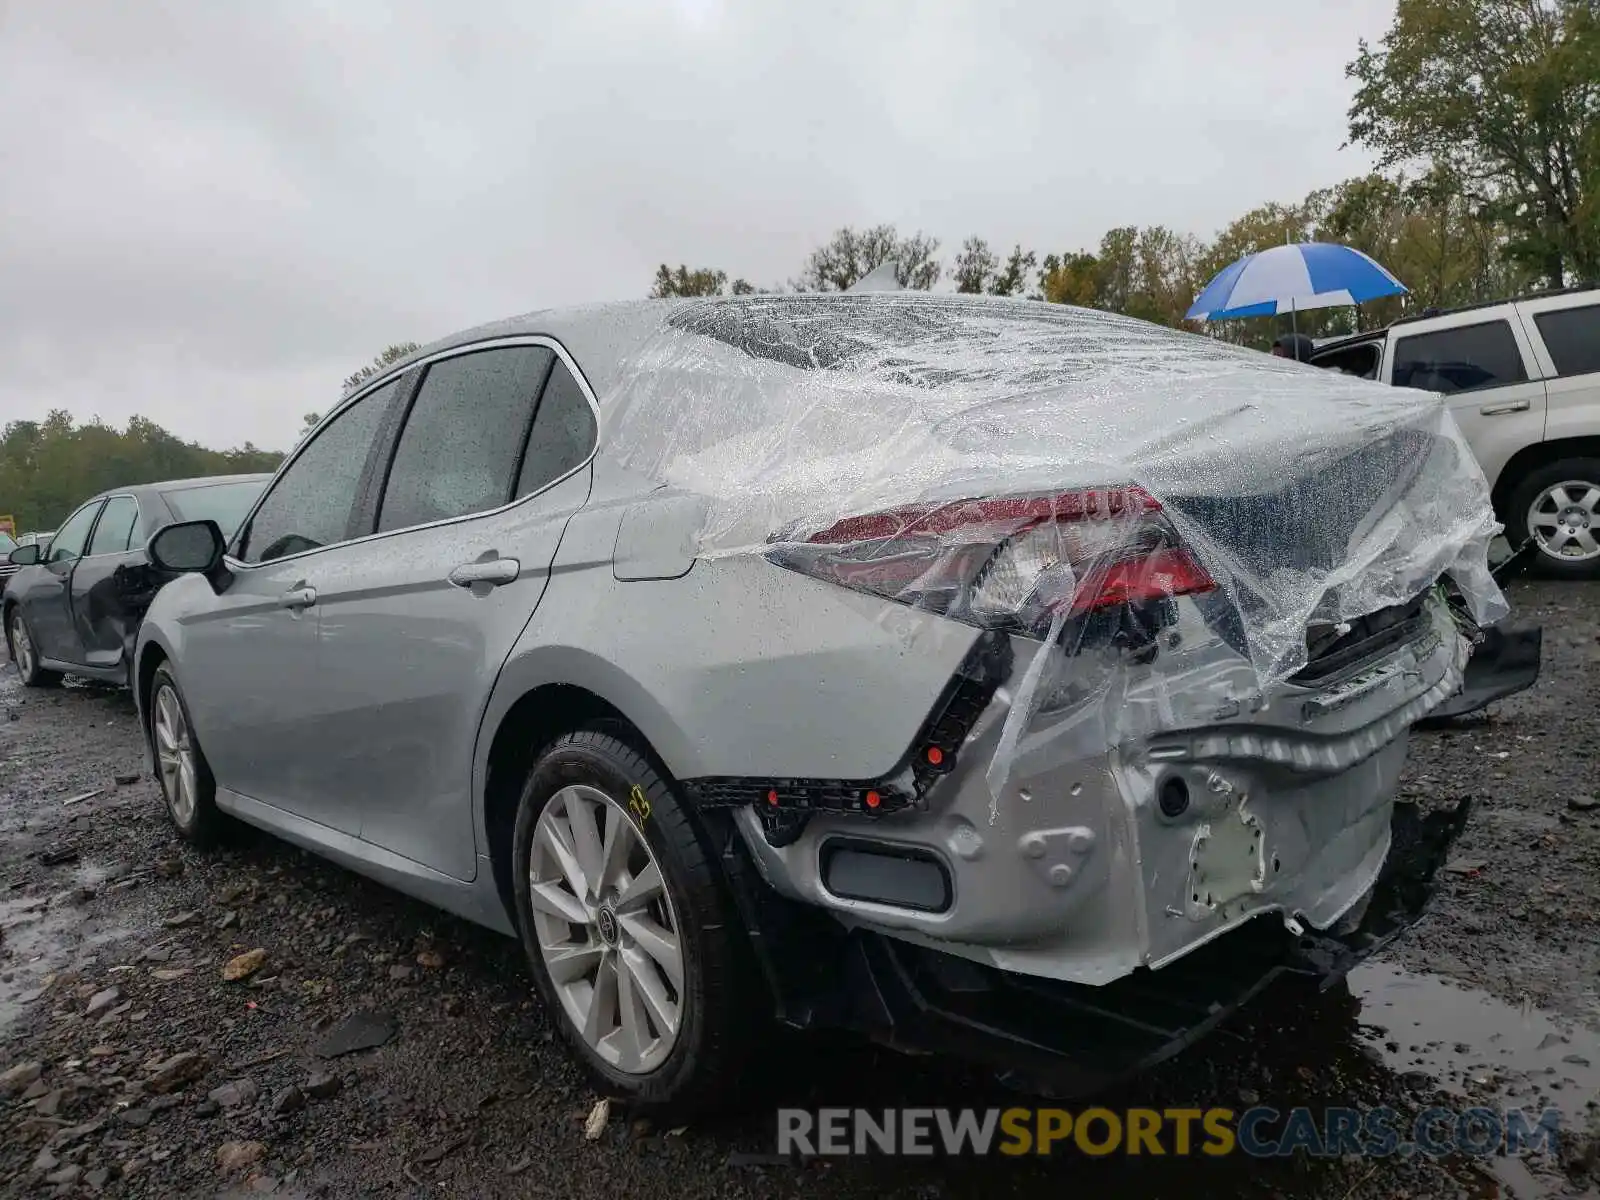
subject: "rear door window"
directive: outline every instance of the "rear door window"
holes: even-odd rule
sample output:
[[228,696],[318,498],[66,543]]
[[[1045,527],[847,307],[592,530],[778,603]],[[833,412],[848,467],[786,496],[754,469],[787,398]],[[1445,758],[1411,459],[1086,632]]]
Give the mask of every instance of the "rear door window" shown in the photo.
[[1397,338],[1393,382],[1397,386],[1419,388],[1445,394],[1523,382],[1528,379],[1520,351],[1509,324],[1504,319],[1428,332]]
[[94,531],[87,554],[92,556],[127,552],[139,517],[138,503],[130,496],[112,496],[107,501]]
[[382,498],[377,527],[379,531],[407,528],[494,509],[509,504],[538,395],[555,355],[546,346],[503,346],[448,358],[430,365],[401,432]]
[[1600,304],[1537,313],[1534,318],[1538,331],[1548,350],[1558,375],[1563,377],[1600,372]]
[[564,363],[557,359],[541,397],[519,475],[516,496],[521,497],[542,489],[570,472],[587,460],[594,449],[597,427],[593,411],[578,381]]

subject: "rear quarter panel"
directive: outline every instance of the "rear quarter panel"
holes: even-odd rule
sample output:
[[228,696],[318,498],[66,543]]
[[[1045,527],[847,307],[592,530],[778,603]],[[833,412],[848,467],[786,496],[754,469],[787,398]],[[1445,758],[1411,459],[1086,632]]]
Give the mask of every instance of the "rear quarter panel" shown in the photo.
[[[592,506],[572,519],[560,548],[545,597],[508,658],[486,709],[474,762],[474,794],[483,797],[493,734],[517,700],[542,685],[580,686],[615,707],[639,729],[675,779],[722,775],[868,778],[890,769],[909,745],[975,638],[976,629],[805,578],[748,554],[698,562],[680,578],[626,582],[615,579],[611,560],[625,503]],[[479,804],[480,847],[487,843]]]

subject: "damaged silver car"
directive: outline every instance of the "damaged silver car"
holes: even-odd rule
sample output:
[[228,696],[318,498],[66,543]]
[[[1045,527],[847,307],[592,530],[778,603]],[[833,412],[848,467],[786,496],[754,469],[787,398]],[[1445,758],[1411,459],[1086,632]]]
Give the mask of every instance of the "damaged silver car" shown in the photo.
[[204,521],[168,526],[150,544],[158,566],[184,575],[158,593],[139,634],[136,694],[173,823],[200,842],[237,817],[521,940],[540,996],[597,1084],[636,1103],[692,1110],[728,1090],[769,1015],[791,1025],[851,1027],[907,1048],[957,1053],[1056,1092],[1093,1088],[1180,1049],[1286,969],[1333,980],[1417,918],[1465,809],[1421,815],[1395,798],[1410,727],[1459,692],[1475,634],[1506,613],[1485,558],[1496,524],[1483,478],[1441,403],[1116,316],[1024,301],[885,294],[725,298],[537,313],[437,342],[351,394],[291,456],[231,540]]

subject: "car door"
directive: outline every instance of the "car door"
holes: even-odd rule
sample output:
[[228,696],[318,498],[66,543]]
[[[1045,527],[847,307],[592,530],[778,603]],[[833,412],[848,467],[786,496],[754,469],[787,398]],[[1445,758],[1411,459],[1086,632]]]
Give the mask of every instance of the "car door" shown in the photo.
[[131,493],[108,496],[96,522],[84,554],[73,564],[68,591],[70,612],[76,643],[81,649],[81,664],[106,670],[119,666],[130,643],[127,613],[119,601],[116,574],[119,568],[144,562],[143,541],[135,536],[141,521],[140,505]]
[[1591,292],[1581,296],[1558,295],[1520,302],[1518,307],[1545,380],[1548,410],[1544,436],[1549,440],[1600,436],[1600,292]]
[[359,498],[399,383],[391,380],[344,405],[299,446],[243,522],[226,562],[233,578],[204,609],[187,620],[177,667],[192,719],[220,787],[355,835],[360,828],[355,811],[310,784],[319,776],[314,758],[323,746],[316,727],[318,593],[310,584],[329,550],[350,538]]
[[104,500],[98,496],[76,511],[60,526],[46,551],[39,571],[34,572],[20,600],[40,656],[62,663],[81,663],[83,650],[71,618],[70,589],[73,569],[87,545]]
[[1442,393],[1492,488],[1515,452],[1544,438],[1546,415],[1546,392],[1527,337],[1514,313],[1507,309],[1492,317],[1471,310],[1450,316],[1443,325],[1432,323],[1424,330],[1408,334],[1403,324],[1392,329],[1384,374],[1396,386],[1417,387]]
[[522,339],[430,361],[402,427],[374,511],[376,536],[337,551],[314,580],[322,597],[320,686],[323,732],[339,749],[318,761],[328,793],[355,798],[362,811],[361,838],[433,870],[463,880],[476,876],[471,784],[473,753],[481,716],[497,674],[544,592],[551,563],[568,520],[588,499],[597,410],[574,368],[555,346],[537,340]]

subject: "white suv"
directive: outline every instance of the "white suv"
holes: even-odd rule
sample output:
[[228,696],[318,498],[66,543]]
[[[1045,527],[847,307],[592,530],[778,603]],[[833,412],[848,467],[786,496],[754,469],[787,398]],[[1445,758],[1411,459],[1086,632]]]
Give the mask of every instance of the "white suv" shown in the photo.
[[1531,540],[1545,572],[1569,578],[1600,578],[1600,285],[1591,284],[1441,313],[1431,310],[1378,331],[1356,335],[1316,349],[1313,364],[1401,386],[1421,388],[1444,394],[1491,486],[1495,510],[1514,549]]

